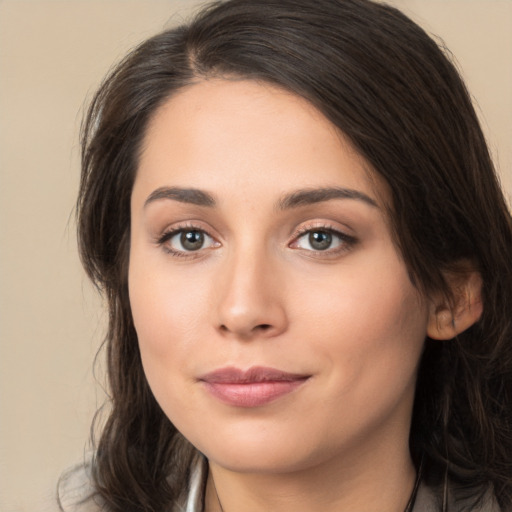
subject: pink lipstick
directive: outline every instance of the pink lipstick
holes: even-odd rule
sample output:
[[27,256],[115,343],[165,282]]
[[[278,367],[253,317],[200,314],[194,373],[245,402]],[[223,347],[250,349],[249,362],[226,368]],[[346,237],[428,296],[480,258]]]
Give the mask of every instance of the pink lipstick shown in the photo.
[[275,400],[293,391],[303,384],[311,376],[290,373],[268,367],[253,367],[245,371],[232,367],[225,367],[206,374],[200,377],[199,381],[203,382],[207,390],[214,396],[226,404],[238,407],[259,407]]

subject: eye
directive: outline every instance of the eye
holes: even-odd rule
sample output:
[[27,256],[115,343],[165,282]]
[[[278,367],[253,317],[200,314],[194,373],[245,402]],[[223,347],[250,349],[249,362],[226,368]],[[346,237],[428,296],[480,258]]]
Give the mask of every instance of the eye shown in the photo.
[[205,232],[203,230],[191,228],[180,228],[167,233],[159,240],[159,244],[163,245],[168,252],[177,255],[184,255],[187,253],[196,252],[200,250],[217,246],[218,244],[214,239]]
[[353,237],[329,228],[318,228],[314,229],[309,229],[298,236],[291,246],[291,247],[310,251],[335,253],[349,248],[355,243],[355,239]]
[[[314,250],[322,251],[326,250],[330,248],[333,242],[333,237],[332,233],[325,231],[312,231],[300,238],[302,243],[307,240],[307,244]],[[306,247],[301,246],[305,249]]]

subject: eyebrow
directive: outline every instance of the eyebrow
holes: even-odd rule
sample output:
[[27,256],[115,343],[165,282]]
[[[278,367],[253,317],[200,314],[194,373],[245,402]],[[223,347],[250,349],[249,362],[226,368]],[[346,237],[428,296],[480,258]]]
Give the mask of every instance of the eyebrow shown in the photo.
[[152,192],[145,201],[144,207],[153,202],[158,200],[165,199],[174,200],[179,202],[202,206],[211,207],[215,206],[216,202],[212,195],[198,189],[191,188],[169,187],[160,187]]
[[[326,187],[324,188],[314,188],[298,190],[286,195],[279,200],[277,204],[278,209],[283,210],[295,208],[327,201],[335,199],[348,199],[361,201],[373,207],[379,208],[377,202],[367,195],[357,190],[337,187]],[[152,202],[164,199],[201,206],[212,207],[216,206],[216,201],[212,195],[204,191],[193,188],[169,187],[160,187],[152,192],[145,201],[144,207],[148,206]]]
[[373,207],[379,208],[377,202],[367,195],[357,190],[337,187],[328,187],[324,188],[315,188],[299,190],[285,196],[278,201],[278,208],[284,210],[336,199],[348,199],[361,201]]

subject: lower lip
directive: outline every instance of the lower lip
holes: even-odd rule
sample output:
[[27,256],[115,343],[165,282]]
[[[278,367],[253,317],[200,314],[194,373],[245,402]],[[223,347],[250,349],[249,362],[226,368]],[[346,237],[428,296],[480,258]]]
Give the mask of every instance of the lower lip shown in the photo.
[[204,382],[205,385],[209,392],[224,403],[232,406],[249,408],[262,406],[292,392],[303,384],[308,379],[299,379],[290,381],[273,381],[242,383],[226,383]]

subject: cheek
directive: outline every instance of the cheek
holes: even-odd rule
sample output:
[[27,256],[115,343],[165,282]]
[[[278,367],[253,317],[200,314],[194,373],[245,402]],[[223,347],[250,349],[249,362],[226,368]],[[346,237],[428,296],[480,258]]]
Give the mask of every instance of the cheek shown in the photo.
[[165,262],[154,261],[150,262],[144,257],[140,257],[135,253],[130,261],[129,282],[129,292],[131,308],[144,366],[149,374],[152,370],[165,372],[165,367],[183,365],[190,360],[189,355],[198,339],[198,330],[203,329],[206,322],[205,315],[208,310],[209,294],[204,280],[199,284],[200,277],[187,275],[182,272],[170,272]]
[[384,266],[371,270],[368,266],[366,273],[353,272],[347,273],[337,281],[330,280],[331,293],[309,294],[308,307],[304,306],[301,316],[312,319],[302,330],[303,339],[315,340],[314,357],[321,361],[323,371],[317,379],[322,391],[323,406],[316,415],[325,419],[323,427],[326,437],[338,435],[337,428],[343,428],[346,433],[366,431],[380,424],[395,411],[401,411],[401,418],[407,418],[413,401],[417,366],[421,356],[426,332],[427,310],[415,288],[411,284],[405,271],[399,266],[387,275],[384,271]]
[[130,303],[139,345],[144,373],[155,398],[171,421],[182,431],[189,432],[194,422],[194,418],[200,417],[201,412],[197,407],[194,362],[197,354],[204,354],[207,347],[199,346],[200,341],[208,338],[205,332],[208,292],[204,285],[200,287],[193,276],[184,276],[182,272],[169,272],[168,266],[157,261],[148,264],[148,257],[139,258],[135,253],[130,263],[129,282]]
[[316,352],[322,354],[332,367],[333,372],[340,376],[348,386],[364,381],[378,388],[378,381],[395,383],[402,378],[409,380],[414,373],[421,353],[426,333],[428,310],[416,289],[411,284],[403,264],[394,258],[381,258],[382,262],[365,265],[363,269],[350,269],[337,279],[330,279],[329,294],[308,282],[299,296],[298,318],[311,318],[309,325],[303,327],[308,330],[308,336],[316,340]]

